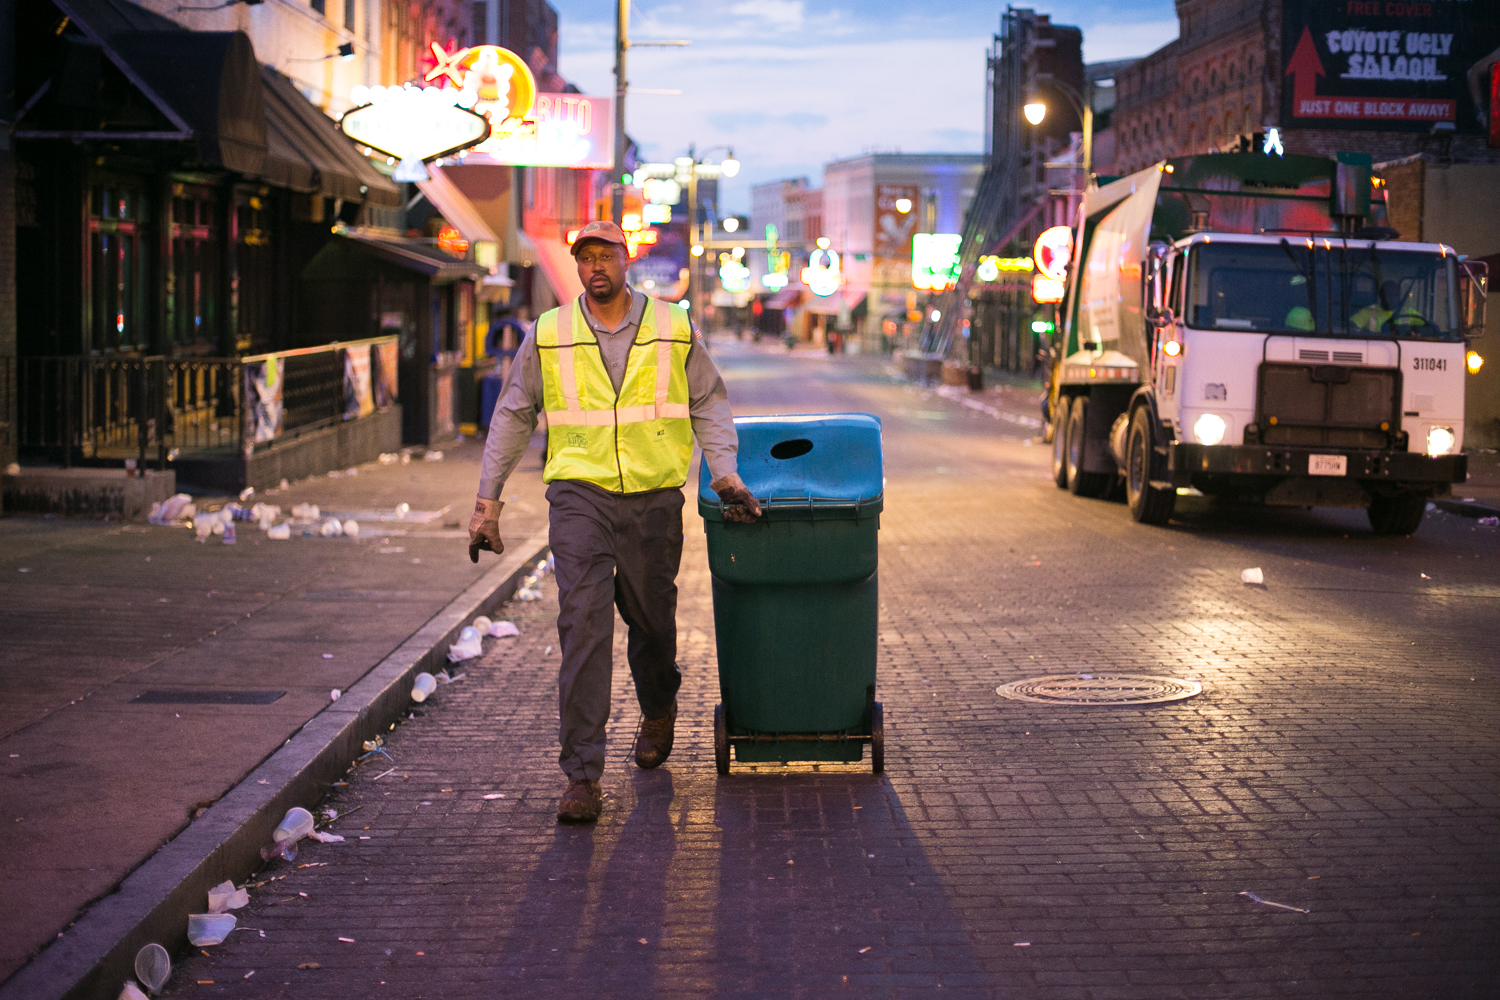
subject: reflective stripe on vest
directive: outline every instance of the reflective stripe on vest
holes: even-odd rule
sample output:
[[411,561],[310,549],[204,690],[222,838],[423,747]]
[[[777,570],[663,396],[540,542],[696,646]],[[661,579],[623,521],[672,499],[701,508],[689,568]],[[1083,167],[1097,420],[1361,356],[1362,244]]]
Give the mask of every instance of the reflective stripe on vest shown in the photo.
[[548,313],[538,320],[536,336],[544,382],[544,406],[548,423],[548,458],[543,480],[571,479],[590,482],[613,492],[635,492],[683,485],[691,459],[692,440],[685,363],[693,335],[684,310],[651,298],[629,354],[618,395],[604,367],[596,338],[583,320],[579,299]]

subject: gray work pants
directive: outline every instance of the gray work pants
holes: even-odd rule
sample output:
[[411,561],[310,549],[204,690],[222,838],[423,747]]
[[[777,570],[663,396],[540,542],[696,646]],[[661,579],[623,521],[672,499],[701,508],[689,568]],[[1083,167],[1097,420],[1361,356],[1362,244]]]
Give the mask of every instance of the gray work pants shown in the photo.
[[670,489],[634,494],[612,494],[584,482],[556,481],[548,485],[550,547],[554,558],[560,605],[558,625],[562,661],[559,674],[559,763],[567,778],[599,780],[605,765],[606,727],[610,714],[614,612],[617,607],[628,629],[627,656],[643,717],[655,719],[669,713],[682,679],[676,663],[676,579],[683,545],[681,490]]

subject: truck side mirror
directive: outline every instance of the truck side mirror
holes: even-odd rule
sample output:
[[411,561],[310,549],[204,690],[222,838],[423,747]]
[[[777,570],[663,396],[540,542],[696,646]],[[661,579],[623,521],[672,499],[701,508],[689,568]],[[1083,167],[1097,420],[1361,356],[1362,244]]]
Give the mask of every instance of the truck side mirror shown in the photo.
[[1147,321],[1153,325],[1159,325],[1158,319],[1166,305],[1166,261],[1169,248],[1164,245],[1158,244],[1149,247],[1145,263],[1146,279],[1142,284],[1142,311]]
[[1484,261],[1464,261],[1460,263],[1459,284],[1459,293],[1461,312],[1461,333],[1467,340],[1483,336],[1485,326],[1488,274],[1488,263]]

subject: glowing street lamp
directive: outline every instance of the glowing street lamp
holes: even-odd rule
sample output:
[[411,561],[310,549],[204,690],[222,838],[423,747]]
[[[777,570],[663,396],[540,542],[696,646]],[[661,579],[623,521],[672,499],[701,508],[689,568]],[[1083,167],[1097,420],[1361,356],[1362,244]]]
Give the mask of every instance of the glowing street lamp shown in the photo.
[[1039,102],[1032,102],[1024,105],[1023,111],[1026,121],[1032,125],[1038,125],[1044,120],[1046,112],[1046,105]]

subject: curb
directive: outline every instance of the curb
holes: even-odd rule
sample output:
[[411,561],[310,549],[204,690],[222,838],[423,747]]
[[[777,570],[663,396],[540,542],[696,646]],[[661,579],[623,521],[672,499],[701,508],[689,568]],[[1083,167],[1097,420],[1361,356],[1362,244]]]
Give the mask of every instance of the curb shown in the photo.
[[1439,509],[1449,514],[1476,519],[1480,518],[1500,516],[1500,508],[1479,503],[1458,501],[1447,499],[1435,499],[1430,502]]
[[520,580],[548,549],[548,531],[544,528],[502,556],[501,561],[453,600],[230,789],[212,807],[123,879],[117,889],[92,905],[74,925],[0,987],[0,1000],[114,1000],[123,981],[132,976],[136,951],[151,941],[162,944],[175,956],[186,946],[187,915],[205,909],[207,889],[227,879],[241,882],[261,865],[259,853],[288,807],[320,800],[360,754],[363,741],[385,731],[408,708],[411,679],[420,671],[434,672],[446,666],[446,648],[474,616],[491,612],[514,594]]

